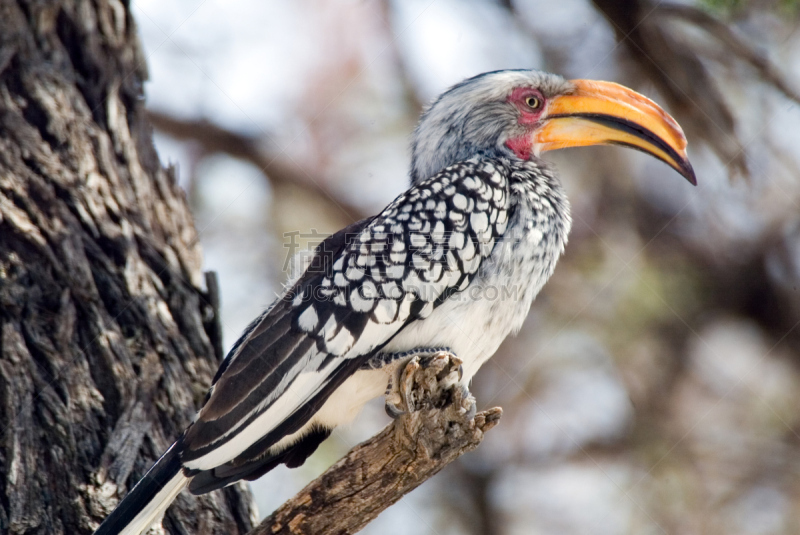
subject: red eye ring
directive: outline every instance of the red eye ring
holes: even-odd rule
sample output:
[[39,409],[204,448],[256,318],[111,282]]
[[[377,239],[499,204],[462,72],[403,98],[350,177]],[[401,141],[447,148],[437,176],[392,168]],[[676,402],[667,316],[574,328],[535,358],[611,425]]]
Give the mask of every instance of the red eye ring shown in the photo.
[[527,87],[519,87],[514,89],[508,97],[508,102],[519,112],[518,123],[524,126],[529,126],[537,124],[542,114],[544,113],[545,105],[547,101],[540,91],[535,88]]

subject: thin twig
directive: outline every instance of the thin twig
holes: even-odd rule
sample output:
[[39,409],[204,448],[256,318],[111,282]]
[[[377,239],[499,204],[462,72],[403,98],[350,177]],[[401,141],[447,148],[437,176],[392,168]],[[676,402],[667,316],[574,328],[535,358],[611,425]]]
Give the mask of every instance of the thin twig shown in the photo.
[[289,184],[303,187],[311,194],[319,197],[327,203],[340,207],[352,221],[360,220],[369,215],[363,209],[352,204],[327,187],[324,181],[312,179],[307,172],[293,162],[264,150],[262,139],[232,131],[205,120],[183,120],[159,112],[149,111],[148,118],[156,129],[178,140],[193,141],[200,144],[205,153],[223,153],[249,162],[256,166],[275,184]]

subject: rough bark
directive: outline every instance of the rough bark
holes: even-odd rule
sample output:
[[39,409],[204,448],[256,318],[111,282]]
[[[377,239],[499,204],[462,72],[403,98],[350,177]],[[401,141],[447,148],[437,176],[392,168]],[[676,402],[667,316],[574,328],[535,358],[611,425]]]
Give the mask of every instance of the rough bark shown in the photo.
[[[202,290],[201,254],[187,204],[171,170],[161,169],[144,117],[141,85],[147,74],[128,5],[115,0],[66,0],[51,2],[0,0],[0,348],[0,532],[14,534],[89,533],[189,422],[219,362],[219,341],[209,297]],[[243,486],[196,498],[184,492],[167,514],[165,526],[174,533],[244,533],[251,528],[251,500]]]
[[330,534],[344,535],[356,533],[387,508],[461,455],[478,447],[485,433],[497,424],[502,413],[501,408],[494,408],[474,415],[475,400],[457,383],[460,361],[447,353],[440,353],[421,366],[419,357],[414,357],[404,370],[399,384],[400,406],[407,412],[377,435],[352,449],[347,455],[262,522],[248,535],[307,535]]

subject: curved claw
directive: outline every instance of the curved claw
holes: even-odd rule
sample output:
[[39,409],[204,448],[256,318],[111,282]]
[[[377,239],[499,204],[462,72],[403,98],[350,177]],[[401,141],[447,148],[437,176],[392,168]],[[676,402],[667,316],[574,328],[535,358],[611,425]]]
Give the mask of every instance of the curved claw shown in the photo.
[[387,398],[384,408],[387,415],[394,420],[399,418],[407,412],[398,404],[391,401]]

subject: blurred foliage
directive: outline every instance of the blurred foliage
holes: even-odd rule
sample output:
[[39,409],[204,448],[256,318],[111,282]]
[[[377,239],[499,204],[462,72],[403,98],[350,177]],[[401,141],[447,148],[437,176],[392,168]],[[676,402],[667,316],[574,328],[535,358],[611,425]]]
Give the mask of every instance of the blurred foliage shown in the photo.
[[772,10],[784,15],[796,16],[800,11],[800,0],[700,0],[700,5],[704,7],[715,15],[728,17],[738,15],[747,9],[753,9]]
[[702,0],[701,4],[715,14],[728,15],[733,12],[741,9],[747,4],[747,0]]

